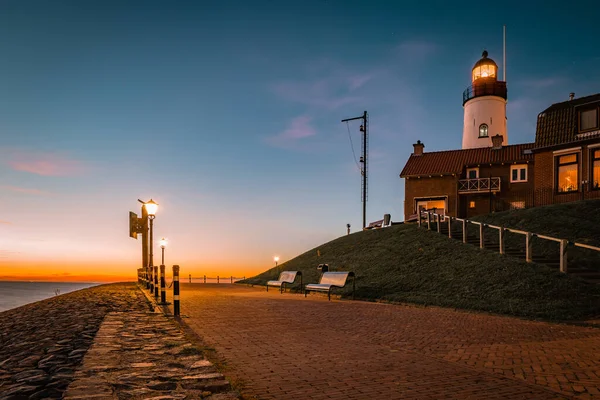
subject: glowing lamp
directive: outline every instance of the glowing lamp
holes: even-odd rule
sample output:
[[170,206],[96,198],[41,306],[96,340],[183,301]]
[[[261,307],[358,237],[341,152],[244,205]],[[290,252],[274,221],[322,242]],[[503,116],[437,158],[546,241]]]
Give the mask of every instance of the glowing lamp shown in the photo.
[[160,247],[163,249],[165,248],[167,244],[167,240],[164,238],[163,238],[158,242],[160,243]]
[[158,204],[156,203],[151,199],[148,202],[144,203],[144,206],[147,212],[149,217],[154,217],[156,213],[158,208]]
[[277,256],[276,257],[275,255],[274,260],[276,263],[279,261],[279,257]]

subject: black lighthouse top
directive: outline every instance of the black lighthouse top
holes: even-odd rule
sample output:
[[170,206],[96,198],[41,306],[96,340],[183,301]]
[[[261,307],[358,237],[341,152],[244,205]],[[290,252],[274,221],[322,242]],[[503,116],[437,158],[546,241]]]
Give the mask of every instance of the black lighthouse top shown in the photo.
[[463,105],[468,101],[476,97],[485,96],[497,96],[507,100],[507,91],[505,82],[497,80],[498,67],[494,60],[488,57],[488,52],[484,50],[482,54],[482,58],[476,62],[472,69],[472,85],[467,88],[463,94]]

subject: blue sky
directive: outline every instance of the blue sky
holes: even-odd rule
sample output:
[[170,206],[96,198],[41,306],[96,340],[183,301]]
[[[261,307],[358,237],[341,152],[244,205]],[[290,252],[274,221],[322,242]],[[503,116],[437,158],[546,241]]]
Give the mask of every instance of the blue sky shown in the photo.
[[[391,212],[392,220],[402,220],[403,182],[397,177],[418,138],[426,144],[425,151],[460,148],[462,131],[462,92],[470,83],[470,70],[485,48],[497,63],[502,65],[502,25],[507,24],[508,135],[510,143],[534,141],[536,115],[552,103],[567,100],[570,91],[579,96],[600,92],[600,46],[596,27],[600,8],[597,2],[545,2],[544,6],[510,2],[488,4],[435,2],[405,4],[395,1],[207,1],[197,2],[137,1],[3,1],[0,6],[0,222],[0,263],[10,270],[33,274],[40,263],[52,265],[52,273],[77,275],[90,273],[81,263],[102,264],[111,259],[112,274],[126,273],[139,262],[139,244],[127,237],[126,211],[138,211],[137,198],[153,198],[162,205],[156,220],[156,235],[170,237],[170,260],[193,272],[236,271],[258,272],[270,266],[275,253],[284,260],[345,233],[346,222],[361,227],[360,174],[353,159],[347,127],[339,120],[370,112],[369,222]],[[349,126],[357,157],[360,150],[359,122]]]

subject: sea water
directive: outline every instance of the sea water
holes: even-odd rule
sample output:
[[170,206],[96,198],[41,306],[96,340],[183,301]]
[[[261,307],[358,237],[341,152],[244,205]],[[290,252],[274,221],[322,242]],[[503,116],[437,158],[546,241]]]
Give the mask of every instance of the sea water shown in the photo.
[[98,285],[97,283],[65,282],[41,282],[19,281],[0,281],[0,312],[34,302],[46,299],[58,295]]

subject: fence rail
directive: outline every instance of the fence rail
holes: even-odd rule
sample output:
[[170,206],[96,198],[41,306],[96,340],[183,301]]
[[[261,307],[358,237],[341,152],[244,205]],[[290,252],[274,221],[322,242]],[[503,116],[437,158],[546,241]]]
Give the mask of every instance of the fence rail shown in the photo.
[[[497,229],[498,233],[498,245],[500,254],[505,254],[505,232],[509,232],[517,234],[524,235],[526,240],[525,247],[526,262],[533,262],[533,238],[538,238],[559,243],[559,253],[560,271],[564,273],[568,272],[567,258],[568,248],[570,246],[580,247],[596,251],[600,253],[600,247],[570,241],[566,239],[557,238],[550,236],[520,230],[487,224],[481,222],[447,216],[427,211],[423,212],[419,212],[417,220],[419,227],[426,226],[429,231],[432,223],[437,223],[437,232],[441,234],[441,221],[448,221],[448,237],[452,239],[452,221],[462,222],[462,239],[463,243],[468,243],[468,224],[479,226],[479,242],[480,248],[485,248],[485,228]],[[426,225],[423,222],[425,219]]]
[[247,277],[234,277],[233,275],[229,276],[222,276],[218,275],[215,277],[211,277],[204,275],[193,276],[189,273],[188,280],[189,283],[194,283],[191,281],[199,281],[206,284],[208,280],[212,282],[216,281],[216,283],[233,283],[240,280],[245,280]]

